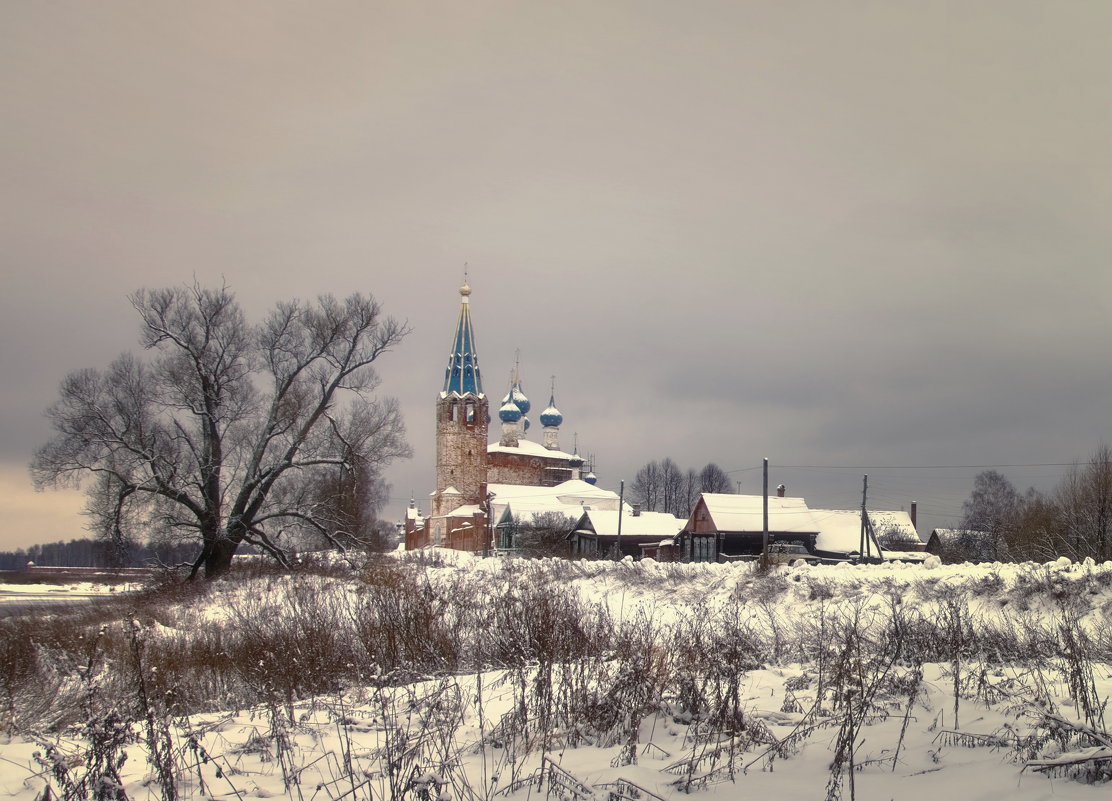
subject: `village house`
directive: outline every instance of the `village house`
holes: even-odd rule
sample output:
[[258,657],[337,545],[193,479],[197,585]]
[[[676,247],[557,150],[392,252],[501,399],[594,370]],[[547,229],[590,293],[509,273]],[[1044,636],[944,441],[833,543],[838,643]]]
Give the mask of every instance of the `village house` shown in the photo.
[[996,543],[989,532],[961,529],[935,528],[928,539],[925,550],[929,553],[937,556],[944,562],[948,563],[997,561],[998,557]]
[[[803,498],[786,497],[782,486],[777,495],[768,497],[768,541],[770,549],[797,553],[802,556],[833,560],[852,558],[879,559],[918,558],[910,554],[924,550],[909,513],[901,511],[868,511],[864,526],[860,510],[810,509]],[[678,538],[676,557],[684,561],[706,562],[734,558],[752,558],[761,553],[764,543],[764,496],[703,493]],[[894,538],[890,542],[899,542],[900,550],[885,549],[880,538],[881,531]]]
[[[764,496],[702,493],[679,537],[678,554],[683,561],[704,562],[718,561],[720,557],[754,555],[762,553],[764,537]],[[789,498],[777,495],[768,497],[768,539],[770,544],[797,545],[812,553],[820,530],[802,498]]]
[[654,512],[641,512],[639,505],[628,506],[620,516],[616,509],[606,510],[595,508],[585,510],[567,536],[570,555],[574,557],[617,556],[651,557],[666,561],[674,561],[675,539],[683,528],[685,521],[670,514]]

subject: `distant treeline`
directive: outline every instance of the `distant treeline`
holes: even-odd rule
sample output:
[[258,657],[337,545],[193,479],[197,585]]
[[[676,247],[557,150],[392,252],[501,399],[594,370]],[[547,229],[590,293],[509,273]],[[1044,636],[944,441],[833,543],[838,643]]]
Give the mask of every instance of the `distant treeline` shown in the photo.
[[13,551],[0,551],[0,570],[23,570],[29,561],[39,566],[68,567],[141,567],[163,565],[172,565],[194,561],[198,552],[198,546],[194,543],[158,546],[131,544],[122,550],[99,540],[85,538],[37,545]]

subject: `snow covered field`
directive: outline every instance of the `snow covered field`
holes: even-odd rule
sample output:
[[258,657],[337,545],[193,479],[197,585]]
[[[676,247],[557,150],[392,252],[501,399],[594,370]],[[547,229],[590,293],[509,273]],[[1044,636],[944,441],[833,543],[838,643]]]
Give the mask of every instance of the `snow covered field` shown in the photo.
[[68,601],[103,597],[109,595],[141,589],[141,585],[136,583],[114,584],[107,584],[96,582],[83,581],[64,584],[32,583],[20,583],[0,584],[0,604],[19,603],[35,600],[49,600],[58,599]]
[[[63,677],[57,693],[81,707],[55,726],[14,726],[31,716],[7,715],[10,734],[0,747],[0,798],[49,798],[244,798],[279,796],[306,799],[673,798],[689,792],[710,798],[1089,799],[1106,796],[1112,756],[1104,707],[1112,689],[1112,565],[852,566],[782,568],[761,576],[751,566],[499,560],[439,553],[422,563],[407,558],[385,570],[220,582],[190,599],[151,607],[107,628],[101,666],[77,680]],[[217,630],[222,651],[204,651],[215,665],[220,653],[241,655],[229,678],[206,677],[207,710],[189,716],[179,704],[204,668],[181,668]],[[271,637],[255,642],[258,665],[241,656],[244,631]],[[116,628],[124,647],[117,653],[107,646]],[[291,633],[278,623],[298,620],[304,626]]]

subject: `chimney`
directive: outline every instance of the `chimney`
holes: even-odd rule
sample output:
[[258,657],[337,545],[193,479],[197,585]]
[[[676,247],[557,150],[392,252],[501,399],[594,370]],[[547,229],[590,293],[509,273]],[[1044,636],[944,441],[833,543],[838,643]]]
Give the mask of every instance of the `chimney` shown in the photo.
[[777,486],[777,497],[781,497],[781,498],[785,497],[786,490],[786,486],[782,483]]
[[636,503],[632,505],[632,516],[639,517],[641,513],[641,504]]
[[912,501],[910,505],[910,517],[913,528],[917,531],[917,502]]

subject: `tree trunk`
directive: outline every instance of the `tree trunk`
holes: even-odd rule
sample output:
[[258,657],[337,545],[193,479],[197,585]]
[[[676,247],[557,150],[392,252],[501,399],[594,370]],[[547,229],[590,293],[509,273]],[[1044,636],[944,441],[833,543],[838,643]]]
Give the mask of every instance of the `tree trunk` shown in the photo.
[[190,582],[197,577],[198,571],[202,571],[207,582],[228,572],[231,567],[231,557],[235,555],[240,542],[221,532],[221,536],[205,538],[205,546],[201,547],[201,552],[189,573]]
[[210,580],[216,578],[225,573],[230,569],[232,559],[238,547],[238,543],[226,537],[221,537],[206,547],[201,559],[205,579]]

